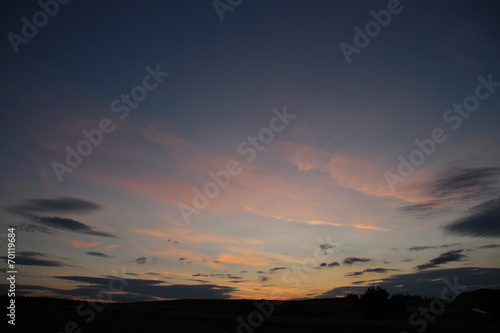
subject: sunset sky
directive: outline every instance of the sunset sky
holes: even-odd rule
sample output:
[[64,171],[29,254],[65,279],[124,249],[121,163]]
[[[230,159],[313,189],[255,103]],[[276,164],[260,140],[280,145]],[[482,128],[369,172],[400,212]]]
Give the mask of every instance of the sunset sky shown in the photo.
[[[113,293],[113,300],[126,301],[185,298],[300,298],[331,297],[363,292],[369,285],[381,285],[391,292],[438,296],[447,278],[471,289],[500,287],[500,57],[498,5],[495,1],[245,1],[235,6],[215,8],[212,1],[75,1],[50,9],[53,15],[37,15],[42,9],[36,1],[5,1],[0,5],[2,34],[1,123],[0,203],[2,272],[6,272],[7,226],[15,226],[19,294],[93,299],[119,273],[126,282],[122,291]],[[24,24],[45,18],[35,32]],[[1,294],[8,289],[4,279]]]

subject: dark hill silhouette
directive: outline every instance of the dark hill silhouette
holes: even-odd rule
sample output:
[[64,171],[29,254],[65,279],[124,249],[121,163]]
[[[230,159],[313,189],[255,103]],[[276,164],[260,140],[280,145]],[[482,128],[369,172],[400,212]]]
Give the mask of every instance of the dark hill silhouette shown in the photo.
[[[379,291],[373,298],[389,304],[384,318],[373,319],[367,318],[365,312],[353,309],[353,305],[363,300],[354,295],[339,298],[284,301],[282,305],[277,303],[269,317],[263,316],[262,325],[248,329],[239,327],[238,317],[248,319],[249,315],[259,313],[253,300],[187,299],[130,303],[90,304],[83,301],[40,297],[16,297],[16,331],[25,332],[65,332],[67,325],[73,325],[68,332],[76,331],[97,333],[104,332],[130,333],[134,332],[215,332],[222,333],[285,332],[289,333],[300,332],[398,332],[404,331],[415,332],[415,327],[410,326],[408,320],[409,315],[420,307],[427,307],[432,300],[413,296],[395,295],[390,298]],[[497,309],[499,290],[479,290],[460,295],[453,303],[447,305],[446,310],[426,328],[426,333],[441,332],[497,332],[500,322],[500,316],[477,313],[469,315],[471,308],[481,307],[488,310],[492,306]],[[406,309],[402,311],[390,307],[393,301],[402,302]],[[2,296],[2,300],[5,305],[8,297]],[[79,315],[77,308],[81,306]]]

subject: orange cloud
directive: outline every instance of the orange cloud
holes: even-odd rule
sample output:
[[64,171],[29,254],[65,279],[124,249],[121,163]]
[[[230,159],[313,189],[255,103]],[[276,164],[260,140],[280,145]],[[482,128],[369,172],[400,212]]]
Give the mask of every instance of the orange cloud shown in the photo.
[[220,236],[215,234],[207,233],[197,233],[191,229],[181,228],[171,228],[166,231],[143,229],[136,229],[132,231],[155,237],[164,238],[174,238],[182,242],[187,242],[195,244],[200,243],[205,243],[230,244],[237,244],[258,245],[263,243],[263,241],[257,239],[243,238],[228,237]]
[[366,225],[353,225],[353,227],[361,229],[367,229],[381,231],[391,231],[390,229],[378,227]]
[[115,248],[124,246],[122,245],[118,245],[115,244],[107,246],[101,250],[106,251],[114,251],[115,249]]
[[254,266],[262,267],[263,266],[270,266],[271,262],[270,261],[263,258],[257,257],[241,257],[237,256],[227,253],[223,253],[218,256],[217,261],[225,263],[238,264]]
[[102,243],[96,242],[84,242],[79,240],[75,240],[68,237],[62,236],[56,236],[58,237],[53,237],[48,239],[55,239],[61,241],[66,242],[72,245],[73,247],[78,248],[82,248],[95,247]]

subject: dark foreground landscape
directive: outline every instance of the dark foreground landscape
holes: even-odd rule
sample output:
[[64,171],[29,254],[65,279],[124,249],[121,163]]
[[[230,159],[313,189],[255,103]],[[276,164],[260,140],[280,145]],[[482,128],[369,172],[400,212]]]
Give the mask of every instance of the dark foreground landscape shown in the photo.
[[[456,300],[448,300],[443,312],[435,316],[428,310],[433,300],[402,296],[396,301],[401,306],[384,313],[381,318],[370,319],[366,311],[360,309],[357,297],[352,297],[295,301],[286,301],[281,304],[277,304],[266,301],[239,300],[180,300],[128,303],[101,304],[48,298],[18,297],[16,301],[16,332],[69,332],[73,333],[84,332],[226,332],[384,332],[435,332],[498,332],[500,321],[497,296],[500,291],[482,290],[460,295]],[[427,310],[429,321],[422,314],[413,315],[413,327],[409,322],[409,317],[420,309]],[[434,300],[434,305],[439,312],[439,300]]]

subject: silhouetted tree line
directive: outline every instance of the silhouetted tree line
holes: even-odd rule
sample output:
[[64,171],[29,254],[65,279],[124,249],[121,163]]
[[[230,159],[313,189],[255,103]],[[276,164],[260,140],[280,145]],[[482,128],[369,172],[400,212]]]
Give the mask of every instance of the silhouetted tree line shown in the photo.
[[491,312],[495,314],[500,315],[500,290],[481,289],[468,292],[464,292],[457,296],[457,302],[466,302],[471,304],[479,309],[487,312]]
[[404,303],[405,295],[394,295],[391,299],[387,290],[378,286],[372,286],[367,289],[364,294],[360,297],[359,301],[354,304],[353,308],[364,312],[367,318],[372,319],[385,319],[389,313],[396,313],[405,312],[406,310]]

